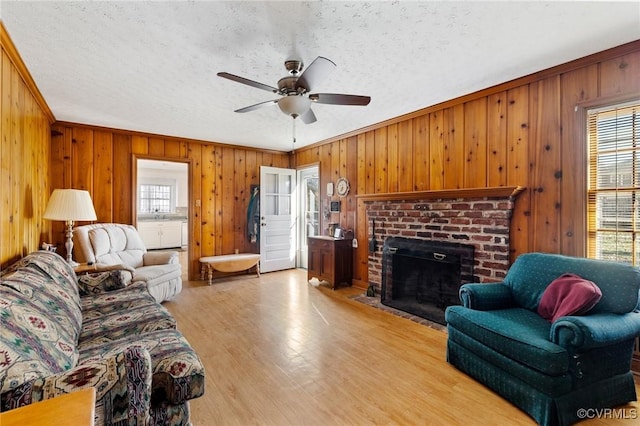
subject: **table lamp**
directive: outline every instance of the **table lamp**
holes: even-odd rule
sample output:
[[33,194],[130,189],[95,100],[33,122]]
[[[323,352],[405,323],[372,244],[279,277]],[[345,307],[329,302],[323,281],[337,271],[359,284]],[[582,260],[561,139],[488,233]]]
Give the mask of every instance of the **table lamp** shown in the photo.
[[43,218],[48,220],[65,221],[66,225],[66,240],[65,244],[67,255],[66,261],[74,268],[79,264],[72,259],[73,242],[72,238],[74,221],[90,221],[97,220],[97,218],[89,192],[85,190],[67,189],[55,189],[51,195],[49,202],[44,213]]

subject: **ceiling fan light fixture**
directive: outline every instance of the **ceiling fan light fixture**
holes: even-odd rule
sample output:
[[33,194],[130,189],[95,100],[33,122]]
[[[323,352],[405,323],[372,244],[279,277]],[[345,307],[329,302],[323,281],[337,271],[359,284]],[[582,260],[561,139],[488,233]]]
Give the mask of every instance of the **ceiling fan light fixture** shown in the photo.
[[278,101],[278,105],[282,112],[288,115],[294,116],[294,118],[302,115],[308,111],[311,105],[311,101],[308,97],[304,96],[296,95],[290,95],[282,98]]
[[369,104],[370,100],[369,96],[328,93],[309,93],[319,81],[336,68],[336,64],[327,58],[319,56],[303,71],[303,62],[296,60],[285,60],[285,67],[290,74],[280,79],[277,88],[226,72],[219,72],[218,76],[249,86],[257,88],[280,95],[281,98],[259,103],[235,110],[239,114],[278,104],[281,111],[294,119],[298,118],[306,124],[311,124],[318,121],[311,107],[311,103],[338,105],[347,105],[364,106]]

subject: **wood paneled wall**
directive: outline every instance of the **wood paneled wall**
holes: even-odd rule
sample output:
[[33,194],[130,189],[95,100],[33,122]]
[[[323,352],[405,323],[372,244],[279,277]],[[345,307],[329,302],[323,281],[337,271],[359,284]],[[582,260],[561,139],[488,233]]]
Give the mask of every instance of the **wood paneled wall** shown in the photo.
[[[67,123],[54,123],[51,151],[52,188],[72,188],[88,190],[92,197],[99,222],[109,222],[135,224],[135,208],[134,195],[136,159],[145,158],[184,162],[188,163],[189,169],[190,202],[189,211],[189,253],[191,278],[199,277],[199,257],[232,253],[237,249],[241,252],[258,252],[259,248],[246,239],[246,219],[251,185],[259,183],[260,165],[289,168],[290,157],[288,153],[268,152],[214,143],[152,135]],[[63,246],[64,238],[63,224],[53,224],[53,239],[59,246]]]
[[343,176],[349,179],[352,190],[342,204],[342,211],[324,222],[340,222],[343,227],[353,229],[360,243],[355,256],[354,283],[365,288],[367,284],[367,226],[364,205],[357,202],[356,195],[396,192],[519,185],[527,188],[518,196],[512,222],[511,240],[512,258],[523,252],[539,251],[585,256],[586,150],[583,123],[584,108],[640,96],[640,40],[622,46],[425,109],[340,138],[298,150],[293,163],[298,167],[319,162],[321,169],[321,187],[323,194],[327,183]]
[[4,267],[28,253],[38,249],[41,242],[45,240],[51,223],[43,220],[42,216],[50,194],[49,169],[50,127],[53,117],[3,26],[0,22],[0,39],[2,48],[0,54],[0,174],[0,269]]
[[[523,252],[541,251],[580,255],[585,253],[585,225],[586,149],[583,128],[583,108],[640,96],[640,40],[503,84],[296,151],[291,159],[288,153],[266,152],[233,146],[66,123],[49,124],[55,120],[1,24],[2,39],[0,113],[0,166],[2,172],[0,234],[0,265],[4,265],[37,248],[43,239],[64,246],[63,223],[43,221],[42,214],[52,188],[86,188],[92,195],[99,221],[135,223],[133,202],[134,166],[135,158],[154,158],[188,162],[190,170],[190,264],[192,275],[197,274],[199,256],[244,251],[257,251],[246,239],[244,229],[250,186],[259,181],[259,166],[300,167],[315,163],[320,165],[322,191],[340,177],[349,178],[351,193],[342,201],[342,211],[323,219],[324,230],[331,221],[354,230],[361,246],[356,250],[355,283],[367,286],[367,226],[363,203],[358,203],[355,195],[442,189],[522,185],[527,189],[516,201],[511,238],[514,257]],[[322,197],[323,207],[328,209],[328,197]]]

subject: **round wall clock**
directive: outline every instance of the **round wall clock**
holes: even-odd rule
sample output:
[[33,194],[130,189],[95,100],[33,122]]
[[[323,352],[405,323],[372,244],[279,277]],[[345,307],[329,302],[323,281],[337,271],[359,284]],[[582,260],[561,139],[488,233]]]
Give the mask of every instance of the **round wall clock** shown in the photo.
[[345,178],[339,178],[336,185],[337,195],[341,197],[345,197],[348,193],[350,188],[348,180]]

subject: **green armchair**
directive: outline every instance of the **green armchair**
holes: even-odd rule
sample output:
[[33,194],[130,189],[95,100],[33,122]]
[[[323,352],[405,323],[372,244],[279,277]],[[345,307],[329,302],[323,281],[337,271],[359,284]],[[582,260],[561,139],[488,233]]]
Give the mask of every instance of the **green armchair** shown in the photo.
[[[465,284],[460,289],[461,306],[448,306],[445,315],[448,330],[447,359],[449,363],[495,391],[530,415],[541,425],[566,425],[580,420],[581,409],[610,408],[636,400],[634,380],[630,368],[634,342],[640,334],[640,314],[639,310],[640,270],[625,264],[545,253],[528,253],[518,257],[501,283]],[[582,315],[562,316],[552,323],[538,314],[539,303],[546,289],[556,278],[565,273],[575,274],[596,284],[602,295],[596,305]]]

